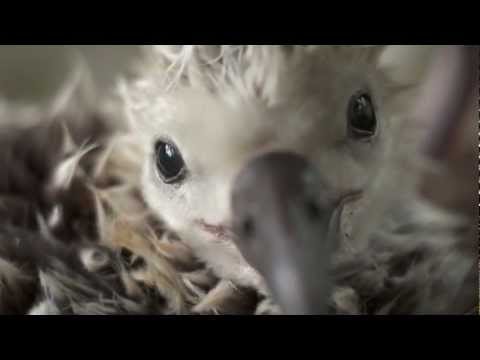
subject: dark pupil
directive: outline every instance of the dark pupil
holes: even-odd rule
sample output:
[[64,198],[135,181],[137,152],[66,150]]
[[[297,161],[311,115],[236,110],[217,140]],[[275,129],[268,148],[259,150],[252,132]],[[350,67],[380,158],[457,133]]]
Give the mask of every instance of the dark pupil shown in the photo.
[[365,136],[370,136],[374,133],[376,126],[376,120],[372,102],[368,95],[362,95],[354,98],[350,109],[349,117],[350,125],[353,131],[359,132]]
[[177,179],[181,174],[184,167],[184,163],[181,156],[173,145],[163,142],[159,142],[157,145],[156,155],[157,157],[157,166],[164,181],[171,182]]

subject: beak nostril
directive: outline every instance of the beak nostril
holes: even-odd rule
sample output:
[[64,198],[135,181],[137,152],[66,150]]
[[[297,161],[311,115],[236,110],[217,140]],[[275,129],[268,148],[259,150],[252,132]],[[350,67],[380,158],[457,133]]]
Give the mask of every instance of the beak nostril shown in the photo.
[[251,217],[247,217],[242,221],[241,226],[241,235],[245,238],[249,238],[253,236],[255,232],[255,225],[254,221]]
[[310,199],[308,199],[305,204],[305,207],[306,213],[309,219],[313,221],[317,220],[321,217],[321,213],[320,209],[318,205],[314,200]]

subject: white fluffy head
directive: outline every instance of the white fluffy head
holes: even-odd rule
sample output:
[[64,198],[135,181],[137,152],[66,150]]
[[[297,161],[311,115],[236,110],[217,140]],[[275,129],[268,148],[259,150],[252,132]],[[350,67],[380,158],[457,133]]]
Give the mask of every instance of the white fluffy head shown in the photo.
[[[141,64],[139,76],[121,87],[128,116],[144,144],[146,157],[142,187],[146,201],[174,231],[178,232],[218,274],[248,285],[258,285],[261,281],[246,263],[228,238],[230,223],[230,192],[233,179],[244,165],[254,156],[272,150],[288,150],[305,155],[330,182],[335,192],[342,193],[357,189],[368,193],[379,173],[398,151],[400,129],[406,120],[414,89],[428,62],[428,47],[394,46],[320,46],[197,45],[179,46],[158,45],[146,47],[145,62]],[[347,136],[347,106],[352,95],[359,91],[367,91],[373,99],[379,124],[377,134],[369,141],[354,141]],[[158,176],[155,164],[155,142],[165,140],[175,144],[184,159],[188,171],[184,181],[168,186]]]

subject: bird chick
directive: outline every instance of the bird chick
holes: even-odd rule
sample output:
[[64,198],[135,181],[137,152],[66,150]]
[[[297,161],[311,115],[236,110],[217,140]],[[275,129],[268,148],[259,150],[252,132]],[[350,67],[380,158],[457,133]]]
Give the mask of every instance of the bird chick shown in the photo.
[[[426,46],[322,46],[199,45],[177,46],[158,45],[145,47],[145,57],[134,78],[122,83],[120,88],[129,120],[144,147],[143,194],[147,203],[194,251],[220,278],[268,294],[268,288],[251,259],[246,259],[235,243],[231,195],[236,176],[255,158],[274,152],[286,152],[300,156],[321,174],[322,190],[315,200],[331,211],[331,203],[357,193],[356,200],[344,208],[338,221],[341,228],[336,259],[337,268],[334,279],[337,286],[349,289],[361,298],[386,297],[354,312],[380,312],[393,304],[399,292],[386,293],[393,272],[396,280],[411,276],[417,279],[430,272],[430,267],[416,277],[401,267],[397,256],[409,257],[422,244],[436,241],[442,249],[455,246],[449,231],[457,223],[455,218],[422,204],[414,190],[418,180],[415,169],[423,164],[418,158],[417,143],[427,129],[409,127],[408,117],[434,50]],[[410,312],[416,307],[405,306],[397,311]],[[383,243],[385,237],[392,241]],[[358,272],[360,279],[352,275]]]

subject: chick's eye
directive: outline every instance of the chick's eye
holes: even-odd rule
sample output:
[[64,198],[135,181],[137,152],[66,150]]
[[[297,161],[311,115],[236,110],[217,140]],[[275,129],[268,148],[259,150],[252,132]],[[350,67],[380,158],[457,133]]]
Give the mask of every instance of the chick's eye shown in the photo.
[[186,170],[184,161],[180,153],[177,148],[173,144],[163,141],[158,141],[155,145],[155,160],[158,174],[161,178],[166,184],[170,184],[177,183],[183,180]]
[[357,93],[351,97],[348,107],[347,117],[348,119],[348,133],[351,138],[360,139],[368,139],[375,135],[377,127],[377,121],[374,106],[370,96],[365,93]]

